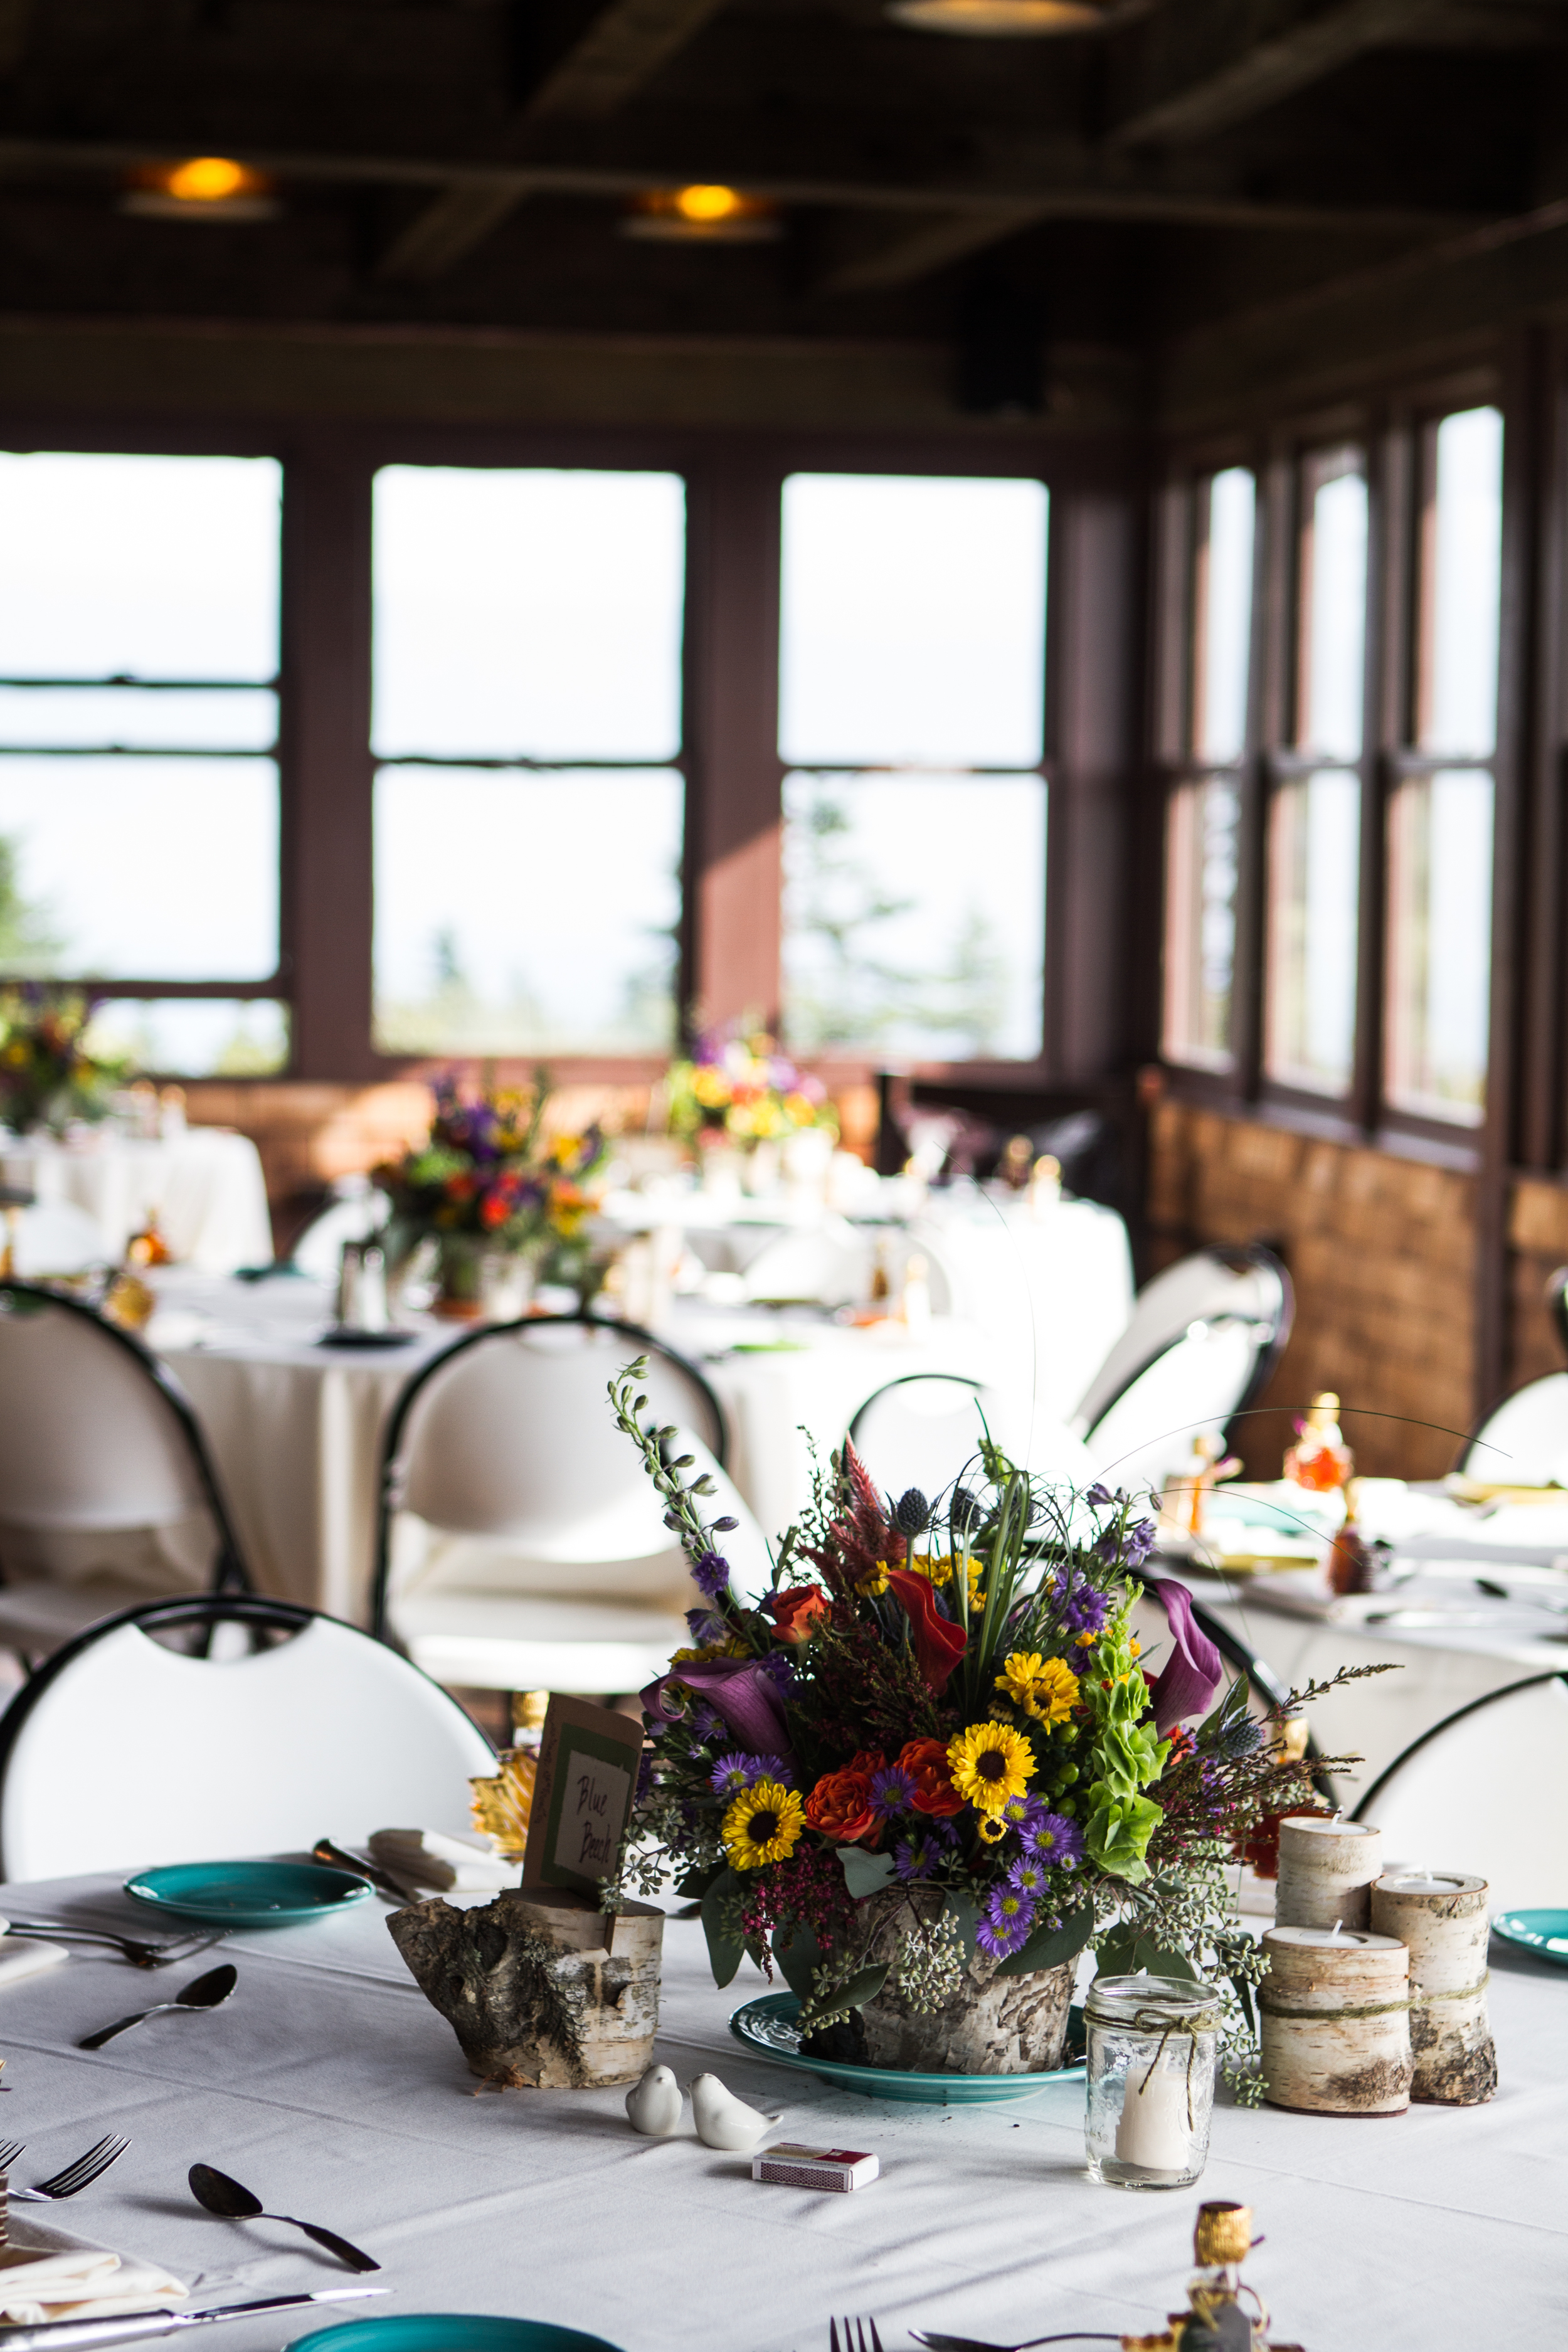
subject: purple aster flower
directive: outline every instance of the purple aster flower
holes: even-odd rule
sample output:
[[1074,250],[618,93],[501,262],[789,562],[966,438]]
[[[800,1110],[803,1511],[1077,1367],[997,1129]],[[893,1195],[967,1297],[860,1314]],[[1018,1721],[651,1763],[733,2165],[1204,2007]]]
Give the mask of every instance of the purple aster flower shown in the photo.
[[718,1599],[728,1588],[731,1572],[729,1565],[722,1556],[710,1549],[700,1555],[692,1568],[692,1576],[700,1590],[710,1599]]
[[916,1786],[913,1776],[898,1765],[884,1767],[871,1776],[869,1786],[870,1808],[879,1820],[888,1821],[909,1810],[916,1792]]
[[1028,1853],[1051,1868],[1074,1869],[1084,1855],[1084,1837],[1081,1827],[1070,1817],[1047,1812],[1026,1835],[1024,1843]]
[[786,1788],[792,1788],[796,1784],[794,1766],[777,1754],[755,1754],[745,1759],[751,1772],[751,1785],[766,1779]]
[[1040,1862],[1026,1854],[1013,1864],[1007,1874],[1007,1884],[1032,1905],[1037,1904],[1047,1890],[1046,1870]]
[[905,1884],[927,1877],[951,1852],[954,1843],[952,1832],[946,1822],[932,1819],[898,1844],[894,1853],[894,1870],[896,1878]]
[[1003,1960],[1019,1950],[1026,1940],[1034,1924],[1035,1907],[1033,1902],[1015,1889],[1005,1885],[994,1889],[987,1900],[976,1931],[977,1945],[991,1958]]
[[1008,1798],[1000,1810],[1000,1818],[1011,1827],[1026,1834],[1032,1825],[1044,1817],[1046,1811],[1044,1801],[1034,1792]]
[[1068,1578],[1051,1585],[1051,1595],[1065,1628],[1074,1633],[1099,1633],[1110,1612],[1108,1598],[1081,1578],[1074,1578],[1069,1574]]
[[722,1798],[733,1798],[751,1787],[755,1777],[753,1767],[754,1759],[739,1752],[731,1751],[721,1756],[714,1765],[710,1778],[710,1784],[715,1792]]
[[727,1728],[721,1717],[706,1702],[699,1701],[691,1708],[689,1721],[692,1733],[697,1741],[705,1743],[723,1736]]
[[775,1648],[767,1652],[756,1662],[763,1672],[782,1694],[793,1689],[796,1677],[795,1666],[793,1660],[784,1649]]

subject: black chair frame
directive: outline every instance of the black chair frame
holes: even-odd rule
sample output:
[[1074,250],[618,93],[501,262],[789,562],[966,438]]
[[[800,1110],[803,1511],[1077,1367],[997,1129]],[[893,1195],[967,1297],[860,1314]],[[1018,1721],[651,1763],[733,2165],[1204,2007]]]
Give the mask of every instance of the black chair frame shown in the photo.
[[719,1440],[713,1453],[721,1469],[728,1465],[728,1428],[720,1401],[700,1369],[665,1341],[640,1327],[579,1311],[574,1314],[525,1317],[509,1324],[487,1325],[467,1333],[416,1370],[399,1395],[384,1438],[379,1475],[376,1544],[370,1629],[374,1638],[396,1647],[389,1624],[389,1584],[392,1523],[396,1510],[396,1467],[406,1425],[414,1406],[426,1383],[461,1354],[502,1337],[544,1328],[577,1326],[623,1336],[629,1343],[629,1356],[650,1352],[663,1358],[693,1382],[710,1406]]
[[921,1384],[938,1379],[952,1385],[968,1387],[977,1395],[982,1393],[985,1384],[973,1377],[956,1372],[930,1370],[901,1375],[884,1383],[861,1403],[851,1419],[847,1434],[851,1443],[858,1443],[858,1434],[866,1416],[882,1397],[905,1385]]
[[50,1287],[4,1278],[0,1280],[0,1304],[9,1298],[33,1300],[77,1317],[121,1349],[134,1363],[178,1423],[194,1465],[205,1504],[215,1521],[220,1543],[211,1588],[213,1594],[254,1592],[254,1584],[234,1530],[201,1427],[194,1410],[184,1391],[141,1340],[85,1303]]
[[[1232,1413],[1233,1420],[1250,1410],[1265,1391],[1283,1355],[1293,1326],[1294,1292],[1287,1268],[1276,1254],[1258,1243],[1236,1248],[1215,1245],[1202,1252],[1238,1273],[1260,1268],[1276,1274],[1281,1286],[1280,1311],[1270,1326],[1257,1318],[1226,1312],[1205,1319],[1214,1322],[1238,1321],[1268,1334],[1256,1355],[1251,1375]],[[1177,1346],[1185,1335],[1180,1332],[1156,1348],[1127,1377],[1113,1395],[1101,1406],[1093,1424],[1085,1433],[1086,1444],[1135,1382]]]

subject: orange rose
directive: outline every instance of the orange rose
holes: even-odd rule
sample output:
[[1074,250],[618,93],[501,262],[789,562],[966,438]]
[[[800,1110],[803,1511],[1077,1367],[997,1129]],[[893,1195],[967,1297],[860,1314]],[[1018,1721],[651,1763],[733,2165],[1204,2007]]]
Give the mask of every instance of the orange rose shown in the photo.
[[869,1781],[868,1774],[853,1769],[844,1769],[821,1777],[807,1798],[805,1810],[807,1822],[823,1835],[839,1843],[855,1843],[879,1826],[869,1804]]
[[830,1604],[826,1594],[818,1585],[812,1584],[774,1592],[763,1604],[774,1622],[778,1640],[792,1644],[799,1644],[810,1640],[816,1620],[827,1613]]
[[952,1816],[963,1810],[964,1800],[952,1785],[945,1744],[932,1738],[908,1742],[897,1759],[898,1767],[910,1775],[915,1781],[914,1810],[927,1815]]

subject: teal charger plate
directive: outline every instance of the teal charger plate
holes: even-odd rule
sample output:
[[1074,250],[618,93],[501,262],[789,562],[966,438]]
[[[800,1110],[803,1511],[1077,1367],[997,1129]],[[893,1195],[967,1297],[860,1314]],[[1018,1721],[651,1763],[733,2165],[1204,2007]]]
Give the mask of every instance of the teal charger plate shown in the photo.
[[1530,1909],[1500,1914],[1491,1920],[1491,1932],[1506,1941],[1559,1966],[1568,1967],[1568,1909]]
[[497,2315],[413,2314],[374,2317],[331,2326],[293,2341],[287,2352],[617,2352],[602,2339],[554,2324]]
[[246,1860],[163,1866],[142,1872],[124,1883],[125,1894],[163,1912],[219,1927],[281,1927],[342,1912],[371,1895],[371,1884],[363,1878],[322,1865]]
[[799,2000],[793,1993],[780,1992],[754,1999],[735,2011],[730,2021],[730,2032],[751,2052],[864,2095],[908,2102],[952,2105],[1005,2104],[1030,2098],[1051,2085],[1083,2078],[1085,2066],[1081,2011],[1070,2011],[1068,2035],[1069,2062],[1058,2070],[1028,2074],[969,2075],[882,2069],[802,2054],[799,2048]]

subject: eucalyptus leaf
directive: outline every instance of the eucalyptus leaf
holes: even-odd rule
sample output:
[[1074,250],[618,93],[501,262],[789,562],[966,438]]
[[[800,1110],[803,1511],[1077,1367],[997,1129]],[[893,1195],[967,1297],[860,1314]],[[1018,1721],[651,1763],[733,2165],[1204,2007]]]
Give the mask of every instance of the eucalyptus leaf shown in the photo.
[[1256,2034],[1258,2031],[1255,1986],[1245,1978],[1237,1976],[1230,1979],[1245,2018],[1249,2032]]
[[720,1877],[723,1876],[729,1869],[729,1864],[721,1863],[710,1867],[689,1869],[676,1884],[674,1892],[686,1897],[700,1899]]
[[772,1948],[774,1959],[791,1990],[805,2003],[810,1999],[815,1971],[822,1964],[823,1953],[815,1934],[807,1927],[798,1924],[788,1931],[779,1930],[773,1935]]
[[1152,1975],[1192,1982],[1203,1982],[1185,1956],[1162,1945],[1152,1935],[1141,1931],[1130,1924],[1112,1930],[1102,1939],[1098,1951],[1098,1973],[1102,1976],[1129,1975],[1145,1971]]
[[1076,1957],[1088,1943],[1093,1932],[1094,1910],[1092,1900],[1087,1900],[1063,1917],[1059,1928],[1043,1927],[1037,1928],[1018,1952],[1001,1964],[998,1975],[1019,1975],[1053,1968]]
[[949,1891],[946,1903],[946,1915],[952,1919],[963,1950],[963,1964],[967,1967],[975,1958],[979,1914],[975,1904],[967,1896],[956,1891]]
[[743,1941],[724,1916],[729,1899],[740,1892],[739,1875],[727,1865],[710,1885],[701,1900],[700,1915],[709,1949],[710,1964],[715,1983],[721,1988],[731,1984],[738,1971],[744,1951]]
[[895,1858],[889,1853],[868,1853],[854,1845],[836,1849],[843,1868],[847,1889],[852,1899],[859,1901],[882,1890],[892,1877]]

